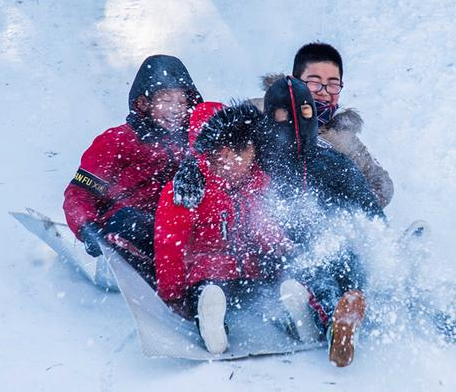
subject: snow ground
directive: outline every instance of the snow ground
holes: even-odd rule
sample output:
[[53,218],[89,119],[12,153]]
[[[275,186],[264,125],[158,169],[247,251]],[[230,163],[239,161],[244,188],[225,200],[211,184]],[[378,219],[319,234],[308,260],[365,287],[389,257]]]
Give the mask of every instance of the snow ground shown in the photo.
[[345,59],[345,88],[340,102],[358,109],[366,122],[362,139],[390,173],[396,185],[396,195],[386,211],[398,232],[414,219],[424,218],[432,225],[434,237],[431,271],[454,281],[456,173],[456,135],[453,118],[456,99],[451,89],[456,80],[456,7],[452,1],[370,0],[276,2],[255,0],[247,2],[220,0],[161,1],[133,0],[0,0],[0,106],[2,110],[1,134],[4,148],[0,157],[0,226],[4,251],[0,271],[0,383],[2,391],[61,391],[110,391],[182,390],[315,391],[376,391],[455,391],[456,349],[413,338],[391,344],[361,343],[353,366],[339,370],[328,364],[324,350],[281,356],[216,363],[205,363],[143,358],[131,333],[134,327],[121,297],[95,290],[59,262],[51,252],[16,223],[6,212],[30,206],[62,221],[62,192],[79,163],[79,158],[94,136],[111,126],[122,123],[126,114],[129,85],[141,61],[150,54],[170,53],[183,59],[205,99],[215,100],[261,96],[257,76],[270,71],[290,71],[293,55],[302,43],[319,39],[336,45]]

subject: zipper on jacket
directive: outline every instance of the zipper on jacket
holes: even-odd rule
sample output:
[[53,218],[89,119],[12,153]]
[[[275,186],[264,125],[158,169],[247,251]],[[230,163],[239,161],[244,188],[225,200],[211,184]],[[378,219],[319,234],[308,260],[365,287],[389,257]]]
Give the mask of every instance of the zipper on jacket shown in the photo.
[[235,218],[233,227],[232,244],[233,254],[237,261],[239,277],[241,278],[243,274],[242,275],[243,269],[242,259],[240,256],[237,252],[236,241],[237,239],[240,222],[240,218],[241,210],[240,205],[236,198],[235,197],[233,198],[235,209]]
[[221,214],[222,221],[221,222],[221,231],[222,239],[226,241],[228,241],[228,223],[227,219],[228,215],[226,211],[223,211]]
[[235,213],[233,226],[231,232],[229,232],[228,219],[228,215],[227,211],[221,212],[221,221],[220,225],[221,235],[223,240],[228,242],[228,254],[232,256],[236,259],[237,263],[237,269],[236,267],[240,279],[242,276],[243,268],[242,259],[237,253],[237,248],[236,244],[238,228],[239,228],[241,211],[239,202],[233,198],[233,201],[235,209]]

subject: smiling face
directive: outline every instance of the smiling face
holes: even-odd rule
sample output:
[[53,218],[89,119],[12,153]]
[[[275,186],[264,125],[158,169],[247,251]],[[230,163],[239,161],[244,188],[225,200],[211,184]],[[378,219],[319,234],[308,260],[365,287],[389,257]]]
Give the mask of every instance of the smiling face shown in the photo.
[[234,188],[238,188],[250,178],[249,174],[253,166],[255,157],[255,151],[252,143],[249,143],[245,148],[240,151],[236,151],[229,147],[224,147],[216,152],[215,152],[210,161],[211,162],[210,166],[211,170],[218,176],[226,180],[228,184]]
[[156,92],[151,99],[148,98],[143,95],[137,98],[137,106],[141,112],[152,119],[154,123],[170,131],[173,131],[180,128],[185,125],[188,120],[189,115],[188,106],[188,101],[184,91],[177,89],[163,89]]
[[[316,62],[308,63],[303,73],[301,74],[300,79],[306,82],[314,82],[321,83],[325,85],[336,84],[341,85],[342,81],[341,80],[340,71],[338,67],[335,63],[328,61]],[[339,98],[339,94],[335,95],[330,95],[325,88],[317,92],[312,90],[311,86],[309,84],[308,86],[314,99],[320,101],[328,103],[332,105],[337,105]]]
[[187,108],[188,101],[184,92],[179,89],[164,89],[156,92],[152,98],[151,103],[152,103],[151,114],[154,122],[166,129],[173,130],[183,126],[189,115]]

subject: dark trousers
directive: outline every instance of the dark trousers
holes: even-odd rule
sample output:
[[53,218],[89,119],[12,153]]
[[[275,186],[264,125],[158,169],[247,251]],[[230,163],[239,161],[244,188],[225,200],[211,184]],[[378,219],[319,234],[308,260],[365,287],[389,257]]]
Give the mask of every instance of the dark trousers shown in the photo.
[[310,267],[301,272],[298,280],[305,285],[314,297],[315,301],[311,301],[311,307],[315,312],[315,318],[317,325],[322,333],[325,333],[337,305],[343,294],[351,290],[363,290],[366,282],[366,275],[364,267],[361,264],[358,256],[346,249],[336,257],[320,265]]
[[152,215],[144,213],[140,210],[130,207],[126,207],[116,212],[108,221],[103,229],[103,235],[116,234],[139,250],[142,255],[146,256],[148,260],[145,261],[146,258],[141,258],[125,249],[115,246],[116,250],[152,287],[156,287],[155,268],[153,263],[154,251],[153,243],[154,233],[154,220]]

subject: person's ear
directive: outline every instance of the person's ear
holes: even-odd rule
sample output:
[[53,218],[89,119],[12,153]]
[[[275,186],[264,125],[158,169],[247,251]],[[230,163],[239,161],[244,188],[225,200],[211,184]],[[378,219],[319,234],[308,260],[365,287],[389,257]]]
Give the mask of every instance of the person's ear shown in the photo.
[[145,96],[144,95],[140,95],[136,100],[136,107],[139,111],[143,113],[147,113],[149,109],[151,104],[149,99]]
[[227,147],[223,147],[223,148],[219,150],[219,155],[221,159],[225,162],[230,159],[231,155],[231,149]]

